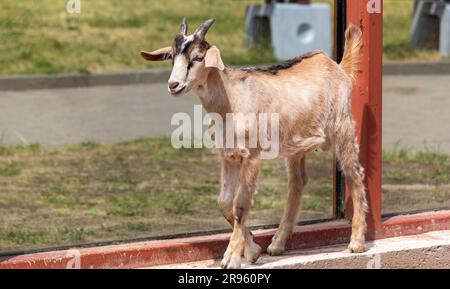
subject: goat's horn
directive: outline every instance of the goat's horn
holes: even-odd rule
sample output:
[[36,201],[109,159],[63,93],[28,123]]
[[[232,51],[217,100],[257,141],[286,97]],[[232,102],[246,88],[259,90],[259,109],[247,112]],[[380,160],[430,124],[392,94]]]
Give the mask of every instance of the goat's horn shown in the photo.
[[195,30],[194,35],[200,39],[201,40],[203,40],[207,32],[211,26],[215,21],[215,19],[209,19],[202,24]]
[[186,18],[184,17],[180,26],[180,31],[179,29],[180,34],[185,35],[187,35],[188,31],[188,23]]

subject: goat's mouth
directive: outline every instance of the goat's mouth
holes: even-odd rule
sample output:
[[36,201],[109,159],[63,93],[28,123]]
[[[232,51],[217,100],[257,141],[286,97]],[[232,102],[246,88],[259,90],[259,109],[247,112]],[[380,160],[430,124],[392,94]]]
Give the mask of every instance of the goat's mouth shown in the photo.
[[178,96],[182,94],[185,90],[186,89],[186,85],[184,85],[184,86],[178,89],[174,90],[169,89],[169,92],[174,96]]

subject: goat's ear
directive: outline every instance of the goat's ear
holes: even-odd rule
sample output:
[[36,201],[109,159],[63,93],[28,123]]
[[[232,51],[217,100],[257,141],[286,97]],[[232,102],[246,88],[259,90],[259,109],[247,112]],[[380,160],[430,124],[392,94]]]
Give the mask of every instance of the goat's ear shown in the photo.
[[205,67],[213,67],[218,69],[222,71],[225,67],[223,62],[221,58],[220,51],[216,46],[211,46],[207,51],[206,55],[205,56]]
[[149,61],[156,61],[167,60],[172,58],[172,47],[168,46],[154,51],[152,52],[141,51],[140,53],[143,58]]

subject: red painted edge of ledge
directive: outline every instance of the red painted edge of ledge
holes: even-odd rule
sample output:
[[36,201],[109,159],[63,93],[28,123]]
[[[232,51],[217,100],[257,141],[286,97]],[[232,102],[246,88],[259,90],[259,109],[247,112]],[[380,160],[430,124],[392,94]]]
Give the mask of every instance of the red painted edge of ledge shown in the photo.
[[418,214],[408,215],[401,215],[389,218],[383,222],[382,227],[383,232],[381,238],[388,238],[392,237],[418,234],[432,231],[445,230],[450,230],[450,210],[445,211],[439,211],[422,213]]
[[[0,269],[22,269],[43,268],[48,269],[71,268],[135,268],[204,260],[221,257],[228,243],[229,234],[217,234],[219,235],[192,237],[169,240],[161,240],[87,248],[82,248],[65,251],[59,251],[22,255],[0,259]],[[438,230],[450,230],[450,211],[439,211],[413,215],[396,216],[384,221],[382,231],[376,234],[376,239],[405,235],[409,235]],[[338,244],[348,242],[351,231],[351,225],[345,221],[332,221],[324,223],[296,227],[291,239],[287,246],[289,250],[315,247]],[[276,229],[254,231],[255,241],[265,249],[270,243],[272,237]]]

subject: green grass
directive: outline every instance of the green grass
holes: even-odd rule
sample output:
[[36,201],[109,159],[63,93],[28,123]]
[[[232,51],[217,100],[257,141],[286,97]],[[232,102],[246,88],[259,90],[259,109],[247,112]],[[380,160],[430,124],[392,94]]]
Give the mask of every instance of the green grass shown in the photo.
[[427,149],[424,151],[420,151],[413,153],[403,147],[392,151],[383,151],[383,163],[391,165],[389,168],[384,170],[384,182],[411,182],[411,180],[415,180],[415,182],[426,182],[436,184],[445,184],[450,183],[450,178],[449,155]]
[[21,171],[21,167],[16,163],[12,162],[13,163],[8,163],[1,166],[0,167],[0,176],[9,177],[11,177],[19,175]]
[[87,231],[82,228],[78,229],[68,228],[46,229],[28,229],[24,230],[15,228],[0,231],[0,240],[9,240],[9,242],[19,245],[26,246],[34,245],[51,244],[76,243],[84,240],[88,236],[93,234],[93,231]]
[[38,144],[30,144],[28,145],[20,145],[10,146],[0,145],[0,156],[10,156],[15,154],[21,151],[27,151],[36,152],[40,149],[40,145]]
[[442,153],[431,151],[420,151],[416,153],[411,153],[407,151],[409,150],[403,149],[392,151],[383,151],[383,161],[390,162],[388,161],[403,162],[407,162],[428,165],[435,165],[439,166],[441,165],[445,165],[448,159],[448,155]]
[[[190,32],[203,21],[213,17],[217,20],[207,36],[208,41],[216,45],[221,49],[226,64],[247,65],[275,62],[268,45],[261,45],[258,49],[248,50],[245,43],[244,19],[245,7],[252,3],[264,3],[264,0],[193,0],[189,1],[167,0],[138,0],[130,1],[108,0],[82,0],[82,14],[68,14],[65,10],[66,1],[43,0],[39,1],[27,0],[2,0],[0,7],[0,74],[25,74],[44,73],[49,74],[66,72],[87,73],[159,67],[167,67],[171,64],[164,62],[144,62],[137,53],[142,49],[151,50],[170,45],[184,16],[190,20]],[[418,51],[411,49],[409,43],[412,7],[412,0],[384,0],[384,58],[388,60],[409,59],[439,59],[437,52],[429,51]],[[319,0],[318,2],[334,2],[330,0]]]
[[223,56],[226,62],[232,64],[251,64],[272,62],[271,52],[267,49],[248,51],[245,45],[244,20],[245,6],[250,3],[262,3],[257,0],[236,1],[216,0],[197,0],[189,1],[167,0],[163,1],[147,0],[122,1],[114,0],[82,0],[82,14],[68,14],[65,9],[66,1],[43,0],[38,2],[31,0],[16,1],[12,0],[2,0],[0,6],[0,74],[56,73],[65,72],[74,72],[85,73],[169,66],[167,62],[152,63],[143,61],[138,54],[141,49],[149,50],[171,45],[182,18],[186,15],[190,22],[190,31],[207,19],[213,17],[217,20],[207,37],[210,42],[222,48]]

